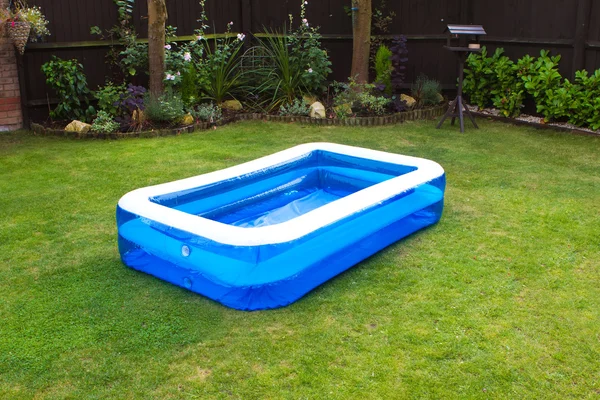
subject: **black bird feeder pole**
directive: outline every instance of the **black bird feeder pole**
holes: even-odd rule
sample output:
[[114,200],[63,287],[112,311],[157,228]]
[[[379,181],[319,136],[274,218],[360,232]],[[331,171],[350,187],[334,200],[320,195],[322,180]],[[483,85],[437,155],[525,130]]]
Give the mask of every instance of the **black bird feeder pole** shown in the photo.
[[[454,125],[456,118],[459,118],[461,133],[464,133],[464,114],[466,114],[476,128],[478,127],[471,113],[463,101],[462,95],[464,74],[464,65],[468,56],[470,53],[481,52],[480,37],[487,34],[481,25],[448,25],[447,29],[448,35],[446,49],[453,52],[457,56],[459,63],[458,92],[456,98],[450,102],[448,110],[437,125],[438,130],[448,117],[452,117],[451,125]],[[472,42],[467,43],[468,39]]]

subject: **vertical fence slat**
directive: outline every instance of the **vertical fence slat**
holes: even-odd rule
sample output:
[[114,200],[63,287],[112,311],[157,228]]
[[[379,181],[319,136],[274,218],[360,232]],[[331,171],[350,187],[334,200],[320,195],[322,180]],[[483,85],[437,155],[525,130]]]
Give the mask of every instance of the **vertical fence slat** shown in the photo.
[[575,34],[572,70],[571,76],[574,78],[577,71],[585,68],[585,63],[586,41],[587,41],[589,24],[591,9],[591,0],[579,0],[578,4]]

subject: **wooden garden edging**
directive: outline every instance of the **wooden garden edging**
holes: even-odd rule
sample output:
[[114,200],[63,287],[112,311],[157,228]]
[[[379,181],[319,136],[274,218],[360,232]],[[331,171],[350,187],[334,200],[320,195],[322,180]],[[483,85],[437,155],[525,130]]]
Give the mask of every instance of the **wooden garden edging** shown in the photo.
[[[255,120],[263,120],[277,122],[295,122],[305,124],[329,126],[381,126],[394,124],[407,121],[436,118],[444,114],[448,105],[445,104],[431,108],[407,111],[386,116],[374,117],[361,117],[337,119],[331,119],[325,118],[321,119],[304,116],[284,116],[256,113],[237,114],[232,119],[220,121],[215,125],[219,126],[238,121]],[[48,128],[36,123],[31,124],[32,131],[36,134],[47,136],[56,136],[80,139],[117,139],[131,137],[138,137],[142,138],[168,136],[173,136],[196,131],[209,129],[214,125],[207,122],[200,122],[193,125],[169,129],[161,129],[148,131],[130,132],[120,132],[108,134],[100,133],[89,133],[83,134],[76,132],[68,132],[64,130]]]

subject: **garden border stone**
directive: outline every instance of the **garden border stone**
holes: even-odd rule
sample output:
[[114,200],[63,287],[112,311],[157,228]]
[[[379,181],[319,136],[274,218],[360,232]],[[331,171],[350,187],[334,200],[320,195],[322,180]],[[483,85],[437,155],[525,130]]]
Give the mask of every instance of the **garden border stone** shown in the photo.
[[78,139],[118,139],[131,137],[138,138],[148,138],[166,136],[174,136],[199,130],[207,130],[214,126],[220,126],[239,121],[258,120],[328,126],[381,126],[422,119],[431,119],[443,115],[447,108],[447,103],[432,108],[407,111],[379,117],[361,117],[337,119],[325,118],[321,119],[304,116],[285,116],[257,113],[249,113],[237,114],[231,118],[219,121],[215,124],[204,122],[199,122],[195,124],[183,127],[134,132],[120,132],[108,134],[98,133],[89,133],[83,134],[76,132],[68,132],[64,130],[48,128],[36,123],[31,123],[31,130],[37,135],[67,137]]

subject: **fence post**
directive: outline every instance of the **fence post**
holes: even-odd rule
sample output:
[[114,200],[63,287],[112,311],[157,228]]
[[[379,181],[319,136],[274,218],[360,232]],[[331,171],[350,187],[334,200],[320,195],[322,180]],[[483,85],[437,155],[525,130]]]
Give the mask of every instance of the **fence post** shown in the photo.
[[247,35],[249,40],[250,38],[248,34],[252,31],[252,17],[251,4],[251,0],[240,0],[242,19],[241,27],[241,31]]
[[574,43],[574,54],[571,75],[574,79],[576,71],[581,70],[585,68],[585,60],[586,42],[588,38],[588,31],[591,9],[591,0],[579,0],[577,10],[576,25]]

